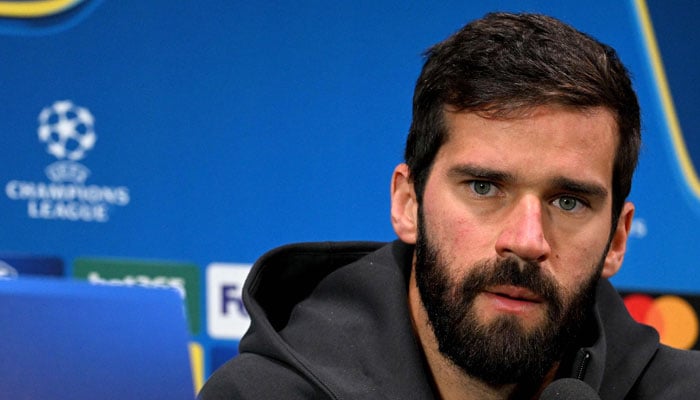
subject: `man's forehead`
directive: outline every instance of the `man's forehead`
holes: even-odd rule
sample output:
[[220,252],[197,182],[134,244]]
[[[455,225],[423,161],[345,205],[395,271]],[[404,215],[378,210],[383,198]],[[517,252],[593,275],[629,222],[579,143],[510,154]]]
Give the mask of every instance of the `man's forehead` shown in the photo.
[[608,107],[602,106],[578,106],[555,103],[551,103],[533,104],[514,101],[509,103],[489,104],[473,108],[465,108],[450,104],[443,104],[443,116],[448,120],[447,116],[457,114],[473,114],[485,119],[506,121],[511,120],[519,120],[532,118],[544,112],[558,111],[563,112],[578,113],[589,116],[604,113],[608,113],[615,125],[617,131],[617,115],[616,111]]
[[[615,112],[609,108],[600,106],[592,107],[577,107],[554,104],[546,104],[535,106],[525,106],[509,109],[460,109],[455,106],[445,105],[443,109],[443,121],[445,128],[445,134],[443,145],[449,141],[453,136],[457,127],[457,122],[465,116],[475,117],[484,124],[491,122],[500,123],[504,126],[534,122],[543,115],[566,114],[584,116],[578,122],[579,126],[570,126],[568,130],[574,130],[582,133],[586,131],[591,132],[591,127],[609,133],[602,138],[611,142],[612,149],[616,149],[620,141],[620,131]],[[581,134],[578,139],[585,140],[588,136]],[[562,135],[570,133],[567,131],[561,131]]]
[[445,110],[445,115],[447,135],[436,155],[436,161],[443,157],[449,157],[449,164],[482,163],[483,167],[506,172],[518,163],[528,162],[531,169],[542,168],[546,165],[560,167],[562,176],[573,177],[593,171],[599,176],[604,175],[608,183],[612,183],[612,174],[619,137],[617,123],[611,111],[602,107],[581,109],[570,107],[561,107],[543,106],[534,108],[523,109],[517,114],[512,114],[507,117],[488,115],[484,117],[482,111],[456,110]]

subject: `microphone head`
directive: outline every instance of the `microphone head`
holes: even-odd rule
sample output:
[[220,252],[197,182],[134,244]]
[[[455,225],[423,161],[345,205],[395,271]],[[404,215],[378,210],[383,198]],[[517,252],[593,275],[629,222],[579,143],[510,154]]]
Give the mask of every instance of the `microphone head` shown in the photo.
[[574,378],[564,378],[555,381],[548,385],[542,393],[540,400],[600,400],[600,398],[594,389],[582,381]]

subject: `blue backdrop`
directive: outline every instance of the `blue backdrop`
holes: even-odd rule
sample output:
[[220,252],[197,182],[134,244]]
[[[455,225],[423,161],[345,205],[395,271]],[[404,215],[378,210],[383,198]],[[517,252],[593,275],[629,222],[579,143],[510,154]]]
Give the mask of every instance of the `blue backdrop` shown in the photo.
[[[631,199],[638,205],[626,263],[614,283],[624,289],[687,293],[700,292],[700,279],[695,272],[700,249],[695,239],[700,211],[692,161],[700,152],[698,140],[696,57],[694,34],[700,6],[656,2],[646,14],[644,1],[505,1],[396,2],[385,0],[338,2],[321,1],[249,3],[226,0],[189,1],[75,0],[71,5],[42,13],[31,2],[0,1],[0,98],[0,148],[4,155],[0,178],[4,192],[0,197],[0,250],[10,256],[59,260],[69,277],[78,258],[137,260],[130,283],[158,280],[146,271],[149,265],[162,262],[200,271],[189,300],[195,300],[202,329],[191,328],[201,375],[206,375],[234,351],[238,333],[212,333],[209,320],[230,310],[222,305],[239,298],[238,284],[222,285],[218,274],[205,275],[210,264],[250,264],[267,249],[289,242],[321,240],[393,240],[389,219],[389,180],[393,167],[402,160],[403,142],[409,126],[413,85],[422,64],[422,52],[472,19],[494,10],[543,12],[558,17],[614,46],[631,71],[643,110],[644,148]],[[663,93],[671,93],[676,107],[664,108]],[[643,29],[646,16],[651,16],[653,31]],[[656,57],[653,37],[657,40],[663,59]],[[16,14],[11,3],[24,6]],[[213,353],[218,346],[230,352]],[[691,156],[684,164],[683,151]],[[674,117],[681,123],[674,131]]]

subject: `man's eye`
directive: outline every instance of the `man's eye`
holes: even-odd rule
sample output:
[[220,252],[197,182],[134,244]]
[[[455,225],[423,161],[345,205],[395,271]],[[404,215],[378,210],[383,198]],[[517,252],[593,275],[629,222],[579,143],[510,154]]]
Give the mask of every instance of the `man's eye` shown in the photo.
[[494,194],[495,188],[493,184],[489,182],[483,181],[471,181],[470,185],[472,189],[476,194],[484,196],[486,195],[490,195]]
[[556,199],[554,203],[558,207],[565,211],[572,211],[576,209],[582,205],[581,201],[573,197],[567,196],[563,196]]

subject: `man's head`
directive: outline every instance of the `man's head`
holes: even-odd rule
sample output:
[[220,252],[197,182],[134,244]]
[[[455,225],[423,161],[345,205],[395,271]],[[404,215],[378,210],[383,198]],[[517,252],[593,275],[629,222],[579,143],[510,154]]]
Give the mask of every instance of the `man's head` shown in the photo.
[[409,167],[420,200],[435,155],[448,136],[444,118],[445,105],[464,111],[476,111],[504,117],[538,105],[562,105],[580,109],[601,106],[611,110],[618,124],[619,136],[613,174],[613,222],[619,214],[623,204],[630,191],[633,172],[636,166],[641,139],[639,106],[626,69],[619,59],[614,49],[550,17],[530,14],[520,15],[493,13],[467,25],[449,38],[428,50],[425,64],[416,84],[413,102],[413,118],[405,149],[405,161]]
[[401,240],[417,245],[408,296],[417,331],[429,360],[446,359],[465,373],[493,386],[540,379],[554,367],[564,351],[575,340],[592,307],[597,279],[614,275],[622,263],[634,208],[627,199],[640,145],[639,108],[627,72],[612,49],[554,19],[538,15],[489,14],[431,49],[414,94],[414,117],[406,147],[406,162],[395,169],[392,185],[392,223]]

